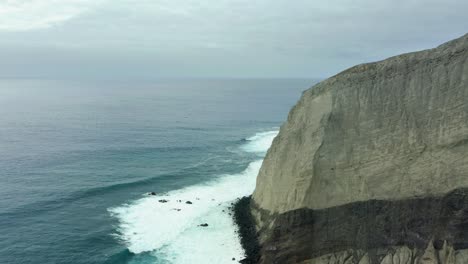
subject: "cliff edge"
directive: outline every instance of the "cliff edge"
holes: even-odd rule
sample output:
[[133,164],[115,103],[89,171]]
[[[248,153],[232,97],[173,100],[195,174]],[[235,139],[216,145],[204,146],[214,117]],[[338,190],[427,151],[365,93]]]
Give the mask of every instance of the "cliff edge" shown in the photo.
[[355,66],[321,82],[305,92],[292,110],[268,152],[259,173],[252,203],[252,213],[256,222],[261,248],[261,263],[371,264],[456,263],[468,263],[468,34],[433,49],[392,57],[383,61]]

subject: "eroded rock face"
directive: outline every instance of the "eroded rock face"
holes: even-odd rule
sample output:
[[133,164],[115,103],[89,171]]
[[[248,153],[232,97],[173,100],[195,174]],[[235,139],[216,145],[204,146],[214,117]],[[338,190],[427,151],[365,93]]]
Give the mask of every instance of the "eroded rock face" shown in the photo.
[[[403,257],[397,249],[406,247],[410,249],[413,262],[400,262],[404,263],[421,263],[413,261],[418,260],[430,259],[427,254],[440,251],[447,252],[448,248],[453,251],[468,248],[468,189],[458,189],[438,198],[430,196],[397,200],[373,200],[363,201],[322,209],[310,209],[306,208],[298,209],[279,214],[270,215],[260,209],[255,209],[263,214],[262,222],[274,221],[274,227],[269,230],[267,226],[259,231],[268,234],[262,242],[262,258],[264,263],[297,263],[312,259],[317,259],[315,263],[319,260],[329,259],[325,263],[333,263],[333,258],[339,263],[361,263],[363,258],[368,259],[370,263],[383,263],[389,255]],[[437,258],[443,253],[436,253]]]
[[[306,91],[291,112],[267,154],[257,180],[257,186],[253,196],[252,212],[257,222],[263,252],[262,263],[459,263],[456,257],[468,246],[468,237],[462,229],[468,229],[468,208],[450,205],[446,200],[464,202],[468,185],[468,34],[434,49],[392,57],[384,61],[356,66],[324,81]],[[423,257],[435,242],[437,261]],[[461,224],[448,224],[454,216]],[[445,258],[438,253],[445,248],[443,253],[450,255]],[[354,258],[345,257],[352,252]]]

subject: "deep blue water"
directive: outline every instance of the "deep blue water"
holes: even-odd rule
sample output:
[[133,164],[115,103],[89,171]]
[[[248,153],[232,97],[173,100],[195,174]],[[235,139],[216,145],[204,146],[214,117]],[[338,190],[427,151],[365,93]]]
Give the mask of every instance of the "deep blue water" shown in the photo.
[[[182,189],[187,195],[202,191],[191,186],[212,186],[206,192],[215,192],[218,185],[212,183],[230,176],[232,181],[219,185],[229,189],[228,184],[235,186],[235,179],[261,158],[262,153],[245,150],[246,144],[262,142],[263,132],[275,131],[286,118],[289,110],[298,99],[303,91],[313,84],[314,80],[164,80],[148,82],[17,80],[0,80],[0,263],[183,263],[182,259],[171,261],[171,254],[177,255],[179,248],[169,244],[177,238],[180,245],[191,231],[182,225],[164,236],[155,227],[166,224],[156,222],[164,218],[162,211],[155,211],[153,215],[146,215],[147,208],[137,204],[158,201],[145,199],[147,192],[164,193]],[[185,211],[173,222],[197,219],[196,212]]]

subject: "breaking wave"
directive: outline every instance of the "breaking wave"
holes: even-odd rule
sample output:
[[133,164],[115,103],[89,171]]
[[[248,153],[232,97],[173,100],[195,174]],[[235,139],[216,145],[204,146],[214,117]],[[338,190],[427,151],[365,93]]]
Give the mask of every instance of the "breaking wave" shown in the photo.
[[[256,177],[263,161],[259,159],[250,163],[245,170],[239,173],[222,175],[215,180],[162,194],[148,195],[131,203],[109,209],[110,214],[117,219],[119,223],[116,235],[126,246],[131,253],[138,254],[148,252],[154,256],[158,263],[172,263],[176,264],[189,263],[232,263],[232,258],[242,259],[244,254],[237,235],[237,231],[230,214],[228,207],[237,198],[251,194],[255,187]],[[243,151],[255,153],[266,153],[278,131],[261,132],[246,139],[246,143],[240,147]],[[198,226],[207,222],[207,227]]]

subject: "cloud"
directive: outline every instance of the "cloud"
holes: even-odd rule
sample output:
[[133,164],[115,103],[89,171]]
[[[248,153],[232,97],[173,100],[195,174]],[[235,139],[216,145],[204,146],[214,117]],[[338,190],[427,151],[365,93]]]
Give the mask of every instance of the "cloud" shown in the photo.
[[97,0],[6,0],[2,1],[0,0],[0,31],[24,31],[48,28],[63,23],[80,15],[98,6],[103,1]]
[[93,69],[93,74],[126,76],[136,73],[148,75],[212,77],[224,76],[259,77],[326,77],[358,63],[380,60],[393,55],[432,47],[468,32],[468,22],[465,11],[468,7],[468,0],[335,0],[323,1],[301,0],[83,0],[24,0],[0,2],[0,74],[19,75],[35,75],[42,71],[46,75],[59,75],[66,71],[73,75],[90,74],[83,69]]

